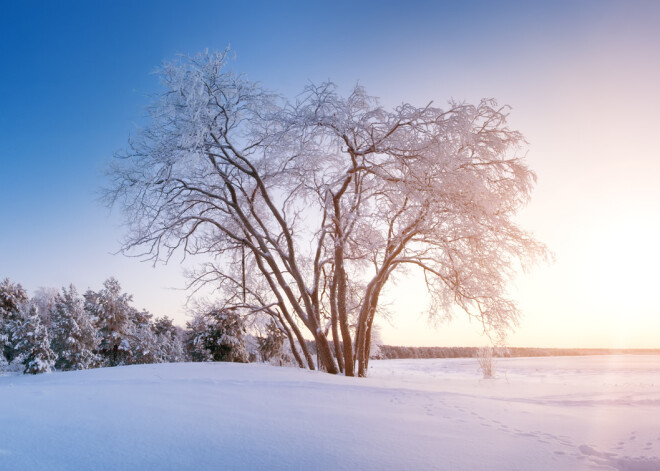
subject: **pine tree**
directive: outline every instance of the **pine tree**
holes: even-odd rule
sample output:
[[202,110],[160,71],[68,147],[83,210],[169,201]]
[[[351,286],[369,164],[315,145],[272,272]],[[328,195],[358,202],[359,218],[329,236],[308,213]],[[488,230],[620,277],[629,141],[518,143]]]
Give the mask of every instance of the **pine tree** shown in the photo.
[[197,319],[194,324],[195,331],[191,339],[193,354],[193,361],[215,361],[238,362],[244,363],[248,362],[249,356],[247,351],[245,337],[246,329],[244,319],[234,311],[219,309],[215,309],[203,315],[204,319]]
[[93,368],[99,365],[101,358],[95,353],[98,346],[97,331],[88,312],[84,308],[84,301],[78,294],[74,286],[70,285],[69,290],[63,289],[57,296],[50,316],[52,324],[51,330],[52,334],[52,347],[57,356],[55,367],[62,370],[77,370]]
[[15,348],[22,359],[22,364],[25,366],[24,373],[35,374],[50,372],[54,365],[56,356],[50,347],[50,343],[47,328],[43,325],[36,306],[32,304],[23,304],[19,309],[19,317],[13,324],[12,334],[15,344]]
[[153,326],[153,330],[155,334],[159,352],[159,359],[163,362],[176,362],[183,361],[185,357],[184,350],[179,328],[173,324],[171,318],[165,317],[155,319]]
[[160,355],[160,351],[156,337],[152,327],[151,316],[146,310],[141,311],[133,310],[130,315],[131,325],[129,338],[130,348],[130,354],[127,363],[132,364],[141,364],[158,363],[163,362]]
[[99,346],[98,351],[102,357],[103,364],[107,366],[115,366],[129,363],[131,355],[131,324],[130,317],[133,309],[130,305],[133,296],[121,292],[121,288],[118,281],[112,277],[104,282],[103,289],[98,292],[88,291],[85,295],[85,308],[95,319],[98,330]]
[[195,314],[191,320],[186,323],[187,327],[187,337],[184,344],[188,355],[193,362],[206,362],[213,361],[213,357],[210,351],[206,347],[208,335],[207,333],[211,328],[207,319],[204,315],[199,314]]
[[17,354],[14,345],[15,343],[12,337],[13,326],[18,319],[19,311],[19,306],[28,300],[27,294],[20,284],[11,283],[9,279],[4,279],[0,284],[0,357],[4,357],[7,363],[11,363],[15,358]]

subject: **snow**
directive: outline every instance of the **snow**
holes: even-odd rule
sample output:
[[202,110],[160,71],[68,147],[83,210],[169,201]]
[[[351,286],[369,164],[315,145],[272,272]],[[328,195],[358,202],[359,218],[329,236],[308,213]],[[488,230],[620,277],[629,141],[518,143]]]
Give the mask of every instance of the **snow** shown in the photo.
[[613,356],[498,359],[495,379],[482,379],[475,359],[407,360],[372,360],[368,379],[348,378],[290,368],[279,368],[258,364],[194,363],[144,365],[37,375],[7,375],[0,379],[0,469],[43,470],[316,469],[349,470],[422,469],[486,471],[585,470],[660,471],[660,355],[625,355]]

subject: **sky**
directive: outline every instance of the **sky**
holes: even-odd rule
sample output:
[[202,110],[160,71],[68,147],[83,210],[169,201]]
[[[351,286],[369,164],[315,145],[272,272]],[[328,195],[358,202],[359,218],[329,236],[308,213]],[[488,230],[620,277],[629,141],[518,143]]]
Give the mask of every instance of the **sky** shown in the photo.
[[[389,107],[402,103],[443,105],[450,99],[472,102],[490,96],[512,107],[509,123],[529,141],[527,161],[539,178],[530,203],[520,214],[520,224],[551,248],[556,260],[517,278],[510,289],[525,315],[508,342],[515,346],[660,348],[660,152],[657,138],[660,125],[660,3],[651,1],[456,2],[410,1],[316,2],[227,2],[221,1],[5,2],[0,17],[0,274],[22,284],[32,295],[38,287],[60,287],[73,283],[81,291],[100,288],[104,279],[114,275],[134,298],[135,305],[184,324],[187,318],[185,279],[177,259],[158,267],[117,253],[123,236],[122,215],[99,204],[98,198],[105,183],[104,168],[145,120],[145,107],[159,88],[155,67],[177,55],[232,47],[236,57],[232,68],[286,96],[293,97],[308,83],[333,80],[344,92],[359,83]],[[390,294],[392,319],[381,322],[384,343],[403,345],[478,345],[487,343],[478,326],[456,314],[451,322],[428,323],[423,314],[425,296],[416,279],[402,281]]]

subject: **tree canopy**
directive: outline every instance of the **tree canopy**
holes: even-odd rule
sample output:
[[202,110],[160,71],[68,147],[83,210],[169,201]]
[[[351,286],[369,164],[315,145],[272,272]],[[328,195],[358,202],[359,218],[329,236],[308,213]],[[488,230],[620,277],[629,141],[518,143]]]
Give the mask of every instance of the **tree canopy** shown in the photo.
[[[149,107],[150,122],[111,165],[107,201],[122,208],[129,226],[124,250],[167,262],[176,252],[204,256],[193,283],[211,283],[223,293],[223,309],[272,319],[287,337],[296,361],[302,367],[362,376],[367,373],[371,335],[382,295],[392,277],[410,270],[422,271],[431,300],[429,315],[444,315],[455,305],[480,321],[487,332],[503,333],[519,320],[517,304],[507,296],[507,283],[518,268],[545,256],[547,249],[515,224],[514,215],[529,200],[535,176],[524,161],[525,140],[520,133],[507,127],[508,108],[486,99],[475,105],[451,101],[446,108],[403,104],[388,111],[360,85],[343,98],[332,83],[307,86],[294,101],[287,101],[228,69],[227,51],[180,58],[164,64],[159,71],[163,89]],[[316,365],[304,337],[314,338],[318,357]]]

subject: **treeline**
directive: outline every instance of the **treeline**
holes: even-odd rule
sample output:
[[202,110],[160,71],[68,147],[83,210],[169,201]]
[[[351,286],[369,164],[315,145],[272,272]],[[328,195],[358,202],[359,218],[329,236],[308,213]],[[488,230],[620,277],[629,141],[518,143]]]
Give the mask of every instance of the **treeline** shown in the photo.
[[284,348],[285,340],[283,335],[275,326],[265,325],[265,335],[248,336],[244,319],[234,312],[214,309],[196,313],[185,329],[174,325],[169,317],[155,317],[145,310],[139,310],[132,306],[132,296],[123,292],[117,279],[111,278],[105,281],[100,291],[87,290],[82,296],[73,285],[58,291],[41,290],[30,299],[22,286],[7,279],[0,281],[0,370],[19,371],[32,374],[48,372],[54,369],[63,371],[137,364],[189,361],[272,361],[282,365],[290,360]]
[[[617,354],[660,354],[660,349],[599,349],[595,348],[589,349],[567,348],[536,348],[514,347],[493,348],[493,356],[500,357],[531,357],[554,356],[612,355]],[[478,347],[413,347],[381,345],[377,358],[386,359],[420,359],[443,358],[472,358],[477,355]]]

